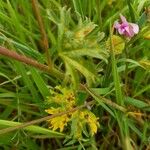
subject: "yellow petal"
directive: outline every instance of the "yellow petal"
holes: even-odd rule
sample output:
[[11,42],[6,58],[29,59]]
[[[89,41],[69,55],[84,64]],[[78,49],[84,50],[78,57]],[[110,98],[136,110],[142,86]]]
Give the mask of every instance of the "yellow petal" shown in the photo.
[[50,128],[52,128],[54,130],[60,129],[60,133],[61,132],[65,129],[64,128],[67,124],[70,119],[69,119],[67,115],[64,115],[60,116],[53,118],[47,121],[50,123]]

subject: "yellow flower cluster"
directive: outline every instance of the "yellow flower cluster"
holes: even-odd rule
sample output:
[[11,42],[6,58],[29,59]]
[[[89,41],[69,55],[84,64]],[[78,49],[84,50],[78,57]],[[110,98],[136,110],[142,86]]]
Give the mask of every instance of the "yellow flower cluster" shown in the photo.
[[88,125],[88,129],[90,133],[91,137],[92,136],[96,133],[97,133],[97,129],[99,125],[98,121],[97,121],[98,119],[92,112],[87,109],[82,109],[84,110],[79,110],[73,113],[72,115],[72,119],[74,119],[75,120],[76,118],[76,128],[75,126],[73,130],[74,130],[74,137],[76,138],[80,138],[82,137],[82,133],[85,128],[86,125]]
[[47,121],[49,121],[51,125],[50,129],[51,128],[54,130],[56,130],[60,128],[60,132],[62,132],[63,131],[65,126],[67,126],[68,121],[70,120],[67,115],[62,115],[64,116],[59,116],[51,119]]
[[[76,138],[78,139],[82,137],[83,130],[84,130],[87,125],[88,127],[87,131],[89,131],[89,135],[93,136],[97,131],[97,128],[99,125],[96,117],[92,112],[85,108],[86,109],[78,110],[74,112],[53,118],[48,120],[51,129],[52,128],[54,130],[60,129],[60,132],[63,132],[65,127],[66,126],[67,126],[70,121],[71,125],[71,129],[73,126],[73,131],[72,135]],[[54,107],[55,106],[52,106],[48,109],[44,110],[49,114],[54,114],[69,110],[70,110],[75,107],[76,107],[76,101],[75,96],[73,90],[65,88],[60,87],[62,86],[57,86],[54,91],[53,89],[51,92],[52,96],[48,97],[48,102],[51,104],[58,104]]]

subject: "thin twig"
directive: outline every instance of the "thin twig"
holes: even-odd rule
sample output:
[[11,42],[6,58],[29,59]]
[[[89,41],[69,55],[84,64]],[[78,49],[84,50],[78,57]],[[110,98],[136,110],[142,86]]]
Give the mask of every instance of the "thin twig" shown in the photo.
[[74,112],[85,107],[94,103],[94,101],[91,101],[83,105],[72,109],[67,111],[62,112],[48,116],[42,118],[27,122],[28,123],[23,123],[20,125],[15,126],[6,128],[1,130],[0,129],[0,134],[3,134],[14,131],[15,130],[21,129],[34,124],[38,124],[39,123],[53,118],[64,115],[70,113]]

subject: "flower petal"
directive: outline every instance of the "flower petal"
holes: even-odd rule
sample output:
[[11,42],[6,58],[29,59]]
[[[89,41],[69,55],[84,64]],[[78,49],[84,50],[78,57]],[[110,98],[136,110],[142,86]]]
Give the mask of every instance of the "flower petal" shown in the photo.
[[125,17],[121,14],[120,13],[120,17],[121,21],[120,22],[116,21],[115,20],[114,27],[115,28],[116,28],[120,35],[125,35],[127,37],[131,38],[132,37],[139,32],[139,26],[137,24],[128,22]]
[[115,21],[114,24],[114,28],[119,29],[121,25],[120,24],[118,21]]
[[123,22],[121,25],[122,28],[124,28],[128,26],[129,26],[128,22]]
[[125,28],[125,32],[126,30],[125,35],[129,37],[133,37],[134,36],[134,32],[132,27],[130,26],[129,26]]
[[133,23],[129,23],[129,24],[133,29],[133,31],[136,35],[139,31],[139,26],[138,25]]
[[121,14],[120,13],[120,18],[122,22],[122,23],[126,23],[127,21],[125,17]]
[[124,34],[125,30],[121,28],[118,28],[118,31],[120,35]]

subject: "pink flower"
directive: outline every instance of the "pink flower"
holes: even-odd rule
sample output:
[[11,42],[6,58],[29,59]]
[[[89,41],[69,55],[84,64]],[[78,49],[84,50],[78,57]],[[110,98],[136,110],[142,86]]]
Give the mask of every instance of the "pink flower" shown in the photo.
[[115,27],[118,31],[120,35],[123,35],[130,38],[132,37],[139,32],[139,26],[137,24],[133,23],[131,23],[127,22],[126,18],[122,15],[120,13],[120,17],[121,21],[120,22],[116,21],[115,21],[114,25],[114,29]]

